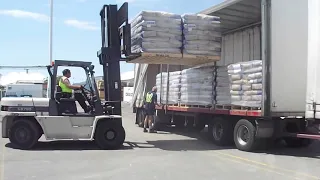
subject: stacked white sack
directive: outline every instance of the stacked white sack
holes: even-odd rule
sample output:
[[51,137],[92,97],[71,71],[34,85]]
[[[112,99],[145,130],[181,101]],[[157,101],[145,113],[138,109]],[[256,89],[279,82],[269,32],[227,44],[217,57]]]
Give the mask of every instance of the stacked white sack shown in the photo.
[[211,16],[200,14],[183,14],[182,17],[184,26],[183,27],[183,54],[201,55],[216,56],[221,56],[221,41],[220,22],[220,18],[215,16]]
[[[181,71],[176,71],[174,72],[169,72],[169,85],[168,87],[167,80],[168,76],[167,72],[163,72],[162,75],[162,83],[161,80],[161,73],[159,73],[156,77],[157,94],[158,98],[157,97],[158,103],[166,104],[167,100],[167,88],[168,90],[168,104],[176,104],[179,102],[180,96],[181,75]],[[161,97],[161,103],[160,100],[160,95]]]
[[181,53],[182,43],[182,20],[180,15],[165,12],[149,11],[142,11],[132,20],[131,25],[131,42],[132,44],[131,51],[135,53],[145,52],[166,53]]
[[181,82],[181,89],[180,87],[181,94],[181,99],[180,103],[183,105],[196,105],[209,106],[213,104],[213,92],[214,72],[214,68],[215,67],[211,66],[210,67],[194,68],[186,69],[182,71]]
[[234,105],[254,107],[261,107],[262,97],[262,60],[254,60],[252,61],[244,62],[240,63],[232,64],[228,66],[228,71],[231,83],[231,91],[230,91],[232,103]]
[[217,66],[216,69],[216,73],[215,92],[215,100],[216,104],[221,105],[227,105],[231,104],[230,86],[230,82],[228,72],[228,70],[227,66]]

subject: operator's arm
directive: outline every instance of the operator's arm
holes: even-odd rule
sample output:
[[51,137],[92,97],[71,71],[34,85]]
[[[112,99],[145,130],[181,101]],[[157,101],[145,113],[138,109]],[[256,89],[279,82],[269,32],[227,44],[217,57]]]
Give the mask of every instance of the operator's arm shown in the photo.
[[81,87],[82,86],[72,85],[71,85],[69,80],[67,79],[69,78],[65,78],[65,80],[64,78],[62,82],[69,88],[72,89],[80,89]]

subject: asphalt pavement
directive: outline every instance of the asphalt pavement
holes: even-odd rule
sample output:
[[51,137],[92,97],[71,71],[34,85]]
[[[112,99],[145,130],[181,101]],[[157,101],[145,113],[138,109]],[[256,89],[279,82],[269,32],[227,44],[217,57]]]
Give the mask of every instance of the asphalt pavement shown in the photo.
[[102,180],[123,180],[127,179],[148,180],[152,179],[173,180],[177,179],[190,180],[198,179],[201,180],[236,180],[240,179],[281,180],[293,179],[304,180],[320,180],[320,144],[318,141],[308,148],[298,149],[290,149],[280,146],[264,152],[254,153],[241,152],[233,147],[222,148],[214,145],[205,138],[205,132],[201,133],[190,132],[169,128],[155,134],[143,133],[141,128],[138,128],[134,123],[134,116],[130,107],[126,103],[123,106],[123,120],[126,131],[126,142],[124,146],[121,150],[115,150],[111,151],[99,150],[93,142],[47,142],[43,141],[38,143],[34,150],[27,151],[12,149],[7,139],[1,139],[0,173],[0,180]]

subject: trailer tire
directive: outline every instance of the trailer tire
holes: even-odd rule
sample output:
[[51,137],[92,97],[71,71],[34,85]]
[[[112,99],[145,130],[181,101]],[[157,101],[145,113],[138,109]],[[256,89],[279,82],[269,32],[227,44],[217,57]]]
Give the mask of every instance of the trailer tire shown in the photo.
[[250,121],[243,119],[242,119],[238,121],[235,126],[233,135],[235,144],[237,148],[238,149],[244,151],[253,151],[257,148],[259,141],[257,141],[256,136],[256,128]]
[[298,148],[307,147],[311,145],[314,141],[310,139],[297,138],[291,137],[285,137],[284,140],[287,146],[287,147],[294,148]]
[[31,120],[25,119],[20,119],[14,122],[9,130],[9,136],[8,136],[10,141],[13,145],[17,146],[17,148],[25,150],[31,149],[38,141],[40,132],[39,133],[39,129],[36,123]]
[[209,138],[213,141],[214,144],[221,146],[225,146],[232,145],[233,143],[232,139],[233,129],[233,125],[231,121],[228,121],[219,117],[217,117],[213,119],[212,123],[209,124],[208,131]]
[[121,123],[113,122],[108,120],[104,120],[103,122],[98,123],[95,133],[95,141],[100,148],[103,149],[108,149],[110,150],[119,149],[123,144],[124,143],[126,134],[124,129]]

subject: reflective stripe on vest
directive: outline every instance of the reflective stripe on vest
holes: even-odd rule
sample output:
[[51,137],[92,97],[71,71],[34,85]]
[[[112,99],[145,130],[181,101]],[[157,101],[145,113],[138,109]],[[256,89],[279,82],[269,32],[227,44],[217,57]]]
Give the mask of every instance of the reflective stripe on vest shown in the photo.
[[60,86],[63,93],[72,93],[72,89],[68,87],[62,82],[62,77],[59,82],[59,86]]
[[153,93],[149,93],[149,91],[146,96],[146,103],[151,103],[152,101]]

